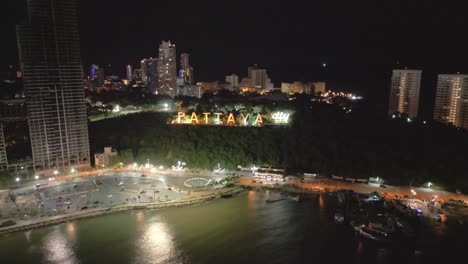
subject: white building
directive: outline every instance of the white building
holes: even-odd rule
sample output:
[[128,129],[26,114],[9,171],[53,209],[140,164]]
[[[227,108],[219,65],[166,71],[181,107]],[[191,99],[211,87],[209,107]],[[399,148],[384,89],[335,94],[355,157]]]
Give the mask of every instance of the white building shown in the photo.
[[468,129],[468,75],[454,74],[442,74],[438,75],[438,79],[434,115],[434,119],[443,123],[450,123],[457,127],[462,127]]
[[406,114],[412,118],[416,117],[418,114],[419,99],[419,95],[422,71],[420,70],[393,70],[390,93],[388,114],[392,114],[398,112],[402,114]]
[[234,91],[232,90],[237,90],[239,87],[239,76],[235,74],[231,74],[233,75],[227,75],[225,79],[226,83],[229,83],[229,87],[228,85],[229,90]]
[[133,81],[132,80],[133,70],[132,72],[132,67],[131,65],[127,65],[126,68],[126,77],[129,82]]

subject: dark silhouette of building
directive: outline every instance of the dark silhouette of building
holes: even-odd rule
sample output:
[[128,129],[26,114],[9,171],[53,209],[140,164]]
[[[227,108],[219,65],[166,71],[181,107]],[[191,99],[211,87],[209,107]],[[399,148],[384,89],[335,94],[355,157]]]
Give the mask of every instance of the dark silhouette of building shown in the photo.
[[17,36],[20,59],[24,83],[33,158],[35,171],[56,170],[63,171],[73,166],[89,166],[90,162],[89,144],[86,111],[84,96],[83,73],[80,55],[80,48],[77,18],[77,11],[76,0],[59,1],[55,0],[27,0],[28,18],[27,22],[17,26]]

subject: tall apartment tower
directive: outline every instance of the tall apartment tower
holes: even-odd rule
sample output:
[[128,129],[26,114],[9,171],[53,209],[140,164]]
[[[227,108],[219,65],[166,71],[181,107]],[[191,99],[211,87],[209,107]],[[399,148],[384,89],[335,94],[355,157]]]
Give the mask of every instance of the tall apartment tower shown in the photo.
[[434,119],[443,123],[450,123],[457,127],[468,129],[468,75],[454,74],[442,74],[438,76],[435,106],[434,115]]
[[129,82],[132,81],[133,77],[132,79],[133,72],[132,67],[131,65],[127,65],[126,68],[126,77]]
[[251,82],[251,83],[250,87],[255,88],[265,89],[267,85],[268,75],[267,76],[267,71],[264,69],[259,69],[256,64],[255,66],[249,67],[248,70],[248,76]]
[[141,79],[143,82],[147,82],[147,59],[142,59],[141,62],[141,69],[140,67],[141,71]]
[[159,48],[159,88],[157,91],[158,94],[165,94],[171,96],[175,96],[176,94],[177,69],[176,56],[176,46],[169,41],[168,42],[162,41],[162,42]]
[[389,102],[389,108],[388,113],[391,114],[397,112],[408,115],[409,117],[413,118],[418,115],[419,97],[421,79],[422,71],[420,70],[393,70],[391,82],[391,86]]
[[59,1],[43,0],[27,0],[28,22],[17,26],[17,36],[20,61],[24,76],[24,85],[27,102],[27,109],[34,167],[36,171],[57,170],[64,171],[70,166],[90,166],[90,157],[87,118],[83,82],[83,71],[80,56],[80,47],[77,20],[77,9],[76,0]]
[[4,123],[0,122],[0,171],[3,171],[8,169],[8,162],[6,150],[6,146],[4,136],[3,128],[3,124]]
[[229,83],[228,87],[230,91],[237,90],[239,87],[239,76],[235,74],[233,74],[225,77],[226,84],[227,83]]
[[188,84],[193,84],[194,80],[193,75],[193,68],[190,66],[189,61],[189,54],[187,53],[182,53],[180,57],[181,57],[181,62],[180,60],[181,68],[179,76],[183,78],[185,83]]

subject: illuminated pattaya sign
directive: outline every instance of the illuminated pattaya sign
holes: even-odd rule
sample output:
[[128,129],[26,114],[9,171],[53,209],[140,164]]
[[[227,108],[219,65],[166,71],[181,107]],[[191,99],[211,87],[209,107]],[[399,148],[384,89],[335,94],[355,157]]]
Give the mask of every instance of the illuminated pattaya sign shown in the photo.
[[240,114],[239,116],[235,116],[234,113],[229,113],[227,116],[220,112],[210,113],[205,111],[202,115],[198,115],[194,112],[188,115],[183,112],[178,112],[177,119],[172,122],[174,124],[189,124],[212,125],[230,125],[237,126],[235,125],[244,126],[263,126],[263,119],[261,114],[252,115],[250,114]]
[[267,125],[284,125],[289,123],[289,119],[291,114],[287,112],[278,111],[267,115],[263,115],[259,113],[245,113],[235,114],[231,112],[230,113],[214,112],[215,113],[208,112],[198,113],[194,112],[188,113],[180,111],[175,118],[171,123],[176,124],[208,125],[231,126],[258,126],[256,127]]

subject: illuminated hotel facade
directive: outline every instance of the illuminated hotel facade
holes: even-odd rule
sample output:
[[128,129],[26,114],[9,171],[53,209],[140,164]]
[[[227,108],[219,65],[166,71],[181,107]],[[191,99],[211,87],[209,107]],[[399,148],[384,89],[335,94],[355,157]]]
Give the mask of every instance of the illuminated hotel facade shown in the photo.
[[454,74],[442,74],[438,76],[435,107],[434,114],[434,120],[444,123],[450,123],[457,127],[468,129],[468,75]]
[[388,114],[392,114],[398,112],[402,114],[406,114],[412,118],[416,117],[418,114],[419,98],[422,70],[406,70],[393,70],[392,74],[391,83]]

